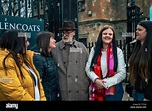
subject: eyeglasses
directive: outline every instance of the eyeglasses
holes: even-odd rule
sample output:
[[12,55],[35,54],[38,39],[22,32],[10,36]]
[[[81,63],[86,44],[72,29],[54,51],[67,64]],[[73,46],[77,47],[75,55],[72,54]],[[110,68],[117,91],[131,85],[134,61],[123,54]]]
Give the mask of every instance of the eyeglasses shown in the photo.
[[68,34],[68,35],[74,31],[72,30],[73,31],[69,30],[71,31],[65,31],[61,32],[64,34]]

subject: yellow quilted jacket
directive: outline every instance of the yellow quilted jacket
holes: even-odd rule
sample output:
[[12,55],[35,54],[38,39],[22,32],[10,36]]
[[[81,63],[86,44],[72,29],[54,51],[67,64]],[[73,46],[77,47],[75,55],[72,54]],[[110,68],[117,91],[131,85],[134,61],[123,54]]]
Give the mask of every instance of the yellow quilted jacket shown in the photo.
[[[34,82],[31,77],[30,74],[29,70],[27,68],[23,63],[22,58],[22,56],[18,54],[18,57],[21,64],[22,64],[21,69],[25,78],[26,79],[22,79],[18,68],[15,62],[11,56],[9,56],[6,60],[6,66],[9,66],[9,69],[7,71],[7,76],[6,74],[2,64],[5,57],[9,52],[5,49],[5,50],[0,49],[0,101],[34,101]],[[42,85],[40,81],[40,77],[38,72],[35,67],[33,63],[33,58],[34,52],[29,50],[27,50],[26,54],[27,52],[26,58],[32,68],[37,75],[38,77],[38,81],[40,93],[40,99],[45,101],[46,99]]]

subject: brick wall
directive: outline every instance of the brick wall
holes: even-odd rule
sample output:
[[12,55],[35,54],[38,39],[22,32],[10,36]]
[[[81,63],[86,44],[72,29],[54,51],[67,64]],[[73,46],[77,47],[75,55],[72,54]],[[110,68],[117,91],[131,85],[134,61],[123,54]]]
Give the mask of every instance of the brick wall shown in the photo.
[[[107,24],[109,24],[113,26],[115,30],[117,39],[126,39],[122,37],[122,33],[126,32],[127,29],[126,24],[126,14],[127,0],[85,0],[85,11],[80,12],[78,13],[79,29],[79,39],[84,38],[88,39],[87,40],[87,42],[95,42],[97,38],[99,31],[100,30],[102,25]],[[152,4],[152,1],[150,0],[135,0],[136,5],[140,7],[142,12],[145,14],[140,18],[145,17],[149,17],[149,8]]]

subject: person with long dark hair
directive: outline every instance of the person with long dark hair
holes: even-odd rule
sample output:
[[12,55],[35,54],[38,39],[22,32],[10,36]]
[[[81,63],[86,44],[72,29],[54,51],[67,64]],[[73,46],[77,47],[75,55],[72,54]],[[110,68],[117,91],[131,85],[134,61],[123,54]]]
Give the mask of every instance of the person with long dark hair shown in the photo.
[[144,20],[140,22],[139,22],[137,26],[136,33],[136,42],[132,53],[129,59],[129,81],[131,85],[133,88],[132,92],[132,96],[135,102],[136,101],[142,101],[147,99],[148,100],[152,100],[152,67],[151,69],[152,63],[152,27],[152,21],[146,20],[148,21]]
[[39,101],[44,100],[45,102],[46,98],[44,92],[43,87],[41,83],[39,74],[35,67],[33,63],[33,58],[34,52],[29,50],[27,50],[29,43],[26,36],[27,35],[26,33],[16,29],[12,29],[12,30],[5,31],[1,37],[0,42],[0,101],[14,101],[12,100],[19,101]]
[[[36,41],[38,48],[37,47],[36,50],[33,50],[37,53],[39,52],[40,54],[35,54],[33,59],[36,67],[40,74],[42,84],[44,88],[44,90],[46,97],[47,101],[58,101],[59,99],[59,81],[57,69],[57,65],[53,58],[51,50],[56,47],[55,42],[56,44],[56,40],[54,39],[55,35],[51,32],[47,32],[43,31],[44,32],[39,32],[37,36]],[[38,49],[40,50],[38,51],[37,49]]]
[[124,59],[123,53],[121,49],[117,47],[116,43],[116,39],[114,30],[112,26],[108,25],[104,25],[100,31],[98,37],[96,44],[94,47],[92,47],[85,70],[86,70],[88,76],[91,80],[92,81],[90,87],[90,101],[121,101],[123,97],[124,91],[122,83],[126,76],[126,65]]

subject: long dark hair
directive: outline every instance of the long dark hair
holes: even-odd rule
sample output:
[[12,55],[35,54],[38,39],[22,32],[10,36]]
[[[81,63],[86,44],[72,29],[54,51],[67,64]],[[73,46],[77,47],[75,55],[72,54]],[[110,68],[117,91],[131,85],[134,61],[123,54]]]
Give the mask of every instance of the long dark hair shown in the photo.
[[137,80],[138,76],[140,76],[140,82],[142,83],[142,87],[145,87],[146,85],[146,81],[144,80],[147,80],[148,81],[152,72],[152,67],[151,69],[152,61],[152,42],[151,44],[152,38],[152,22],[150,21],[143,21],[139,22],[139,24],[140,25],[146,28],[146,32],[147,32],[143,45],[141,45],[141,43],[138,39],[137,42],[135,44],[133,51],[130,57],[128,62],[129,64],[129,70],[130,74],[129,78],[130,82],[134,85],[136,80]]
[[92,71],[93,69],[93,65],[96,64],[98,56],[101,52],[101,50],[103,47],[102,35],[103,31],[107,29],[111,29],[113,32],[112,47],[113,45],[112,49],[113,48],[114,64],[114,71],[118,70],[117,69],[118,64],[117,51],[117,46],[116,41],[115,32],[112,26],[108,25],[104,25],[100,31],[98,37],[96,44],[94,48],[95,52],[91,63],[91,67],[90,67]]
[[37,39],[36,40],[37,44],[41,50],[41,53],[46,56],[49,56],[50,54],[50,52],[48,52],[49,42],[50,44],[50,38],[53,37],[54,39],[54,34],[51,32],[46,32],[44,31],[37,34]]
[[22,72],[21,69],[21,65],[17,56],[17,54],[21,54],[19,55],[23,56],[23,50],[27,51],[26,50],[25,45],[25,37],[22,36],[24,32],[20,31],[21,30],[11,29],[13,30],[8,30],[3,33],[0,40],[0,47],[1,49],[5,49],[9,51],[9,52],[6,56],[3,61],[3,66],[5,70],[5,71],[7,75],[7,71],[10,67],[5,64],[7,63],[5,63],[7,59],[11,56],[12,56],[16,64],[19,69],[21,76],[22,77],[24,77]]

